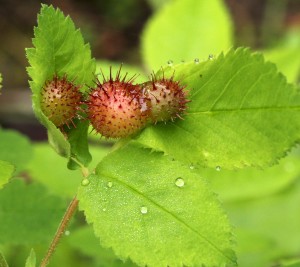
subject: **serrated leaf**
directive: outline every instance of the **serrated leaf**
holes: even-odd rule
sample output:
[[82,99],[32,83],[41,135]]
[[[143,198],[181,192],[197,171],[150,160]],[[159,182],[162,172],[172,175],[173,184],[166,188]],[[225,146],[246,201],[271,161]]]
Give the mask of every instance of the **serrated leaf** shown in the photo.
[[6,261],[4,256],[0,250],[0,267],[9,267]]
[[198,58],[207,58],[209,54],[219,54],[221,51],[226,50],[232,46],[232,27],[229,15],[224,4],[221,0],[200,1],[198,0],[176,0],[166,5],[161,9],[149,20],[148,24],[145,28],[142,38],[142,51],[145,62],[150,69],[158,69],[168,61],[179,62],[183,60],[188,61]]
[[96,238],[94,233],[92,227],[86,226],[71,232],[73,233],[68,237],[66,241],[74,248],[78,250],[84,254],[92,257],[96,259],[101,267],[131,267],[138,266],[133,263],[129,261],[124,262],[117,258],[111,249],[106,249],[99,246],[99,242],[98,238]]
[[30,255],[28,257],[26,261],[25,267],[36,267],[36,257],[35,253],[33,249],[31,249]]
[[242,168],[247,166],[266,167],[275,163],[293,147],[300,138],[300,94],[294,86],[288,84],[283,76],[277,72],[274,64],[265,62],[261,54],[252,54],[246,49],[230,50],[225,56],[221,54],[217,59],[209,60],[198,64],[192,63],[182,64],[164,69],[164,76],[173,75],[175,70],[175,79],[187,86],[190,101],[184,120],[177,120],[173,122],[163,123],[146,128],[137,139],[142,145],[163,151],[176,159],[189,163],[198,163],[203,166],[214,168],[219,165],[222,169]]
[[219,195],[222,201],[233,201],[251,199],[268,196],[280,191],[289,186],[297,179],[300,173],[299,156],[291,155],[281,160],[279,164],[263,170],[259,170],[251,168],[236,170],[223,170],[217,171],[216,169],[204,168],[194,166],[194,170],[209,181],[214,191]]
[[[52,79],[54,75],[62,76],[66,74],[68,79],[81,86],[81,92],[87,91],[89,85],[92,85],[95,69],[95,62],[91,57],[90,47],[84,44],[80,31],[75,29],[74,24],[70,18],[65,16],[59,9],[55,9],[51,6],[42,5],[41,11],[38,17],[38,25],[35,29],[33,43],[34,47],[26,50],[27,57],[31,66],[27,68],[29,75],[31,78],[30,86],[33,93],[33,107],[36,115],[42,124],[47,128],[50,142],[59,154],[68,158],[75,154],[78,156],[77,160],[86,166],[90,159],[87,146],[81,148],[80,154],[72,149],[77,146],[70,140],[66,140],[63,134],[42,112],[40,106],[40,93],[45,82]],[[77,131],[81,132],[81,127],[78,125],[72,132]],[[82,139],[87,139],[86,134]]]
[[182,166],[177,162],[173,161],[159,153],[152,153],[148,150],[139,148],[134,145],[128,145],[108,155],[96,168],[96,174],[89,177],[89,185],[80,187],[78,197],[80,201],[80,209],[84,211],[88,222],[93,224],[95,233],[100,239],[101,244],[105,247],[112,247],[117,256],[123,259],[129,258],[140,266],[198,266],[202,265],[209,266],[235,265],[235,257],[233,253],[229,223],[215,196],[208,188],[205,181],[196,175],[190,172],[188,167]]
[[32,157],[33,151],[32,146],[28,138],[16,131],[12,130],[6,130],[0,129],[0,160],[8,162],[12,164],[16,167],[16,172],[19,172],[24,169],[26,165]]
[[0,216],[1,220],[0,229],[0,244],[37,244],[47,242],[49,242],[55,233],[57,227],[66,208],[67,204],[59,198],[48,195],[44,188],[37,184],[26,185],[21,179],[14,179],[1,190],[0,191]]
[[5,185],[12,176],[15,169],[15,167],[11,164],[8,162],[0,160],[0,189]]

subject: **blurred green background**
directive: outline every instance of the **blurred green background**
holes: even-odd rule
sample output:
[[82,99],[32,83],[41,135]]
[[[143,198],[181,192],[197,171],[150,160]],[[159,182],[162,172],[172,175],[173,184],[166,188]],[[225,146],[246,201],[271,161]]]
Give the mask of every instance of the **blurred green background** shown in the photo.
[[[151,18],[167,4],[174,2],[173,0],[113,0],[109,1],[103,0],[68,0],[64,1],[44,1],[43,3],[59,7],[65,14],[69,14],[76,24],[81,30],[86,41],[90,43],[93,55],[97,59],[103,59],[137,66],[148,73],[152,70],[147,57],[142,55],[141,46],[141,41],[145,27]],[[31,47],[31,39],[33,35],[33,28],[36,24],[36,17],[42,2],[38,1],[3,0],[0,4],[0,30],[1,34],[0,51],[0,71],[3,77],[3,94],[0,100],[0,124],[5,127],[11,127],[16,128],[35,139],[45,139],[45,134],[35,120],[31,110],[30,93],[28,89],[28,78],[25,68],[28,64],[25,56],[24,47]],[[292,47],[297,41],[293,35],[288,39],[286,36],[292,29],[300,27],[300,0],[287,0],[283,1],[275,0],[223,0],[224,5],[233,25],[232,31],[233,35],[232,46],[248,46],[254,49],[268,49],[268,54],[274,58],[277,57],[281,64],[289,58],[284,54],[295,53],[300,47],[296,47],[294,51],[286,49],[279,54],[271,48],[278,48],[279,44]],[[215,19],[214,9],[206,15]],[[217,31],[212,31],[210,35],[218,35]],[[205,44],[205,36],[200,36]],[[200,28],[203,22],[199,21]],[[175,31],[171,27],[169,31]]]

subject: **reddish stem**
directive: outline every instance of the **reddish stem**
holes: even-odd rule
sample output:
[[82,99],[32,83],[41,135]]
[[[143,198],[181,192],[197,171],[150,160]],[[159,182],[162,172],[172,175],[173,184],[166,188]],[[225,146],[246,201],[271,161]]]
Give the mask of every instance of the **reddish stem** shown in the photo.
[[76,210],[78,205],[78,201],[76,197],[77,196],[75,196],[70,203],[62,219],[54,237],[48,249],[47,253],[43,259],[40,265],[40,267],[45,267],[48,265],[49,261],[55,250],[62,236],[65,231],[66,227],[67,227],[70,220],[74,214]]

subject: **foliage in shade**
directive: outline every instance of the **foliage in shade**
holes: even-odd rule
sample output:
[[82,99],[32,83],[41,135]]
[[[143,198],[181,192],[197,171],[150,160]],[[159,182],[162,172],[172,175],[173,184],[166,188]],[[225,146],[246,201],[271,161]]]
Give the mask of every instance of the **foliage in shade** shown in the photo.
[[202,1],[196,0],[177,0],[167,4],[157,12],[155,13],[146,26],[142,36],[142,51],[144,60],[147,66],[151,69],[157,70],[168,61],[171,60],[177,63],[183,60],[188,61],[198,58],[207,58],[209,54],[219,54],[221,51],[226,50],[232,46],[232,27],[229,15],[224,5],[223,1],[219,0]]
[[100,239],[101,244],[105,247],[112,247],[117,256],[123,259],[129,258],[138,265],[157,266],[198,266],[202,264],[208,266],[235,265],[235,258],[233,250],[231,231],[228,221],[215,196],[208,188],[205,181],[199,176],[189,172],[189,166],[184,166],[158,153],[129,144],[111,153],[97,166],[95,175],[89,176],[90,184],[80,187],[78,195],[80,202],[80,209],[84,211],[88,222],[93,224],[95,233]]
[[[54,194],[64,198],[72,198],[76,193],[82,179],[82,174],[78,171],[73,172],[65,168],[65,161],[62,157],[58,157],[55,152],[48,144],[44,143],[38,143],[34,145],[34,156],[28,165],[27,169],[30,176],[33,180],[39,182],[46,187],[51,194]],[[91,145],[90,150],[93,157],[97,163],[108,153],[110,147],[92,146]],[[91,162],[91,168],[95,167],[96,162]]]
[[216,171],[216,169],[207,168],[203,168],[195,166],[194,171],[209,181],[214,191],[219,194],[222,201],[239,201],[243,200],[269,196],[289,186],[297,179],[300,172],[299,156],[294,154],[280,160],[279,164],[263,170],[259,169],[249,168],[238,170],[224,170]]
[[2,76],[0,72],[0,95],[1,95],[2,81]]
[[12,176],[15,169],[15,167],[11,164],[8,162],[0,160],[0,189],[5,185]]
[[23,170],[32,157],[33,151],[31,144],[28,138],[16,131],[12,130],[8,130],[0,129],[0,160],[8,162],[16,167],[16,171],[17,173]]
[[26,261],[25,267],[36,267],[36,256],[34,250],[32,249],[29,256],[28,257]]
[[95,236],[94,232],[91,226],[86,226],[72,232],[72,233],[68,238],[66,242],[71,246],[84,254],[95,258],[99,265],[105,267],[138,267],[129,260],[124,262],[117,258],[111,249],[106,249],[99,246],[99,240]]
[[[42,5],[40,13],[38,17],[38,26],[35,28],[33,42],[34,48],[30,48],[26,50],[27,57],[31,67],[27,68],[29,76],[31,77],[30,86],[33,93],[33,108],[37,117],[48,130],[49,140],[50,144],[54,147],[59,154],[68,158],[73,157],[84,165],[87,165],[91,159],[87,146],[82,148],[81,152],[73,151],[74,143],[66,139],[61,131],[45,116],[41,110],[41,98],[40,93],[45,83],[50,80],[56,75],[60,77],[67,75],[68,79],[73,80],[75,85],[81,85],[81,92],[86,92],[88,88],[87,86],[91,86],[94,77],[95,67],[95,62],[91,57],[90,47],[84,43],[80,30],[76,30],[74,24],[70,18],[65,16],[59,9],[55,9],[51,6]],[[81,135],[86,139],[86,130],[79,127],[73,131],[79,131]]]
[[[256,244],[257,236],[263,239],[269,240],[269,245],[265,244],[265,249],[261,250],[253,249],[251,253],[253,258],[258,258],[263,256],[267,256],[268,264],[257,266],[270,266],[283,255],[287,255],[290,257],[294,255],[298,255],[300,250],[300,234],[299,230],[300,220],[299,206],[300,200],[300,179],[298,178],[295,182],[288,187],[274,195],[267,197],[252,199],[246,201],[226,202],[225,207],[228,212],[229,217],[236,228],[237,240],[243,246],[239,246],[238,256],[240,261],[246,264],[242,266],[250,267],[258,265],[251,265],[251,261],[248,260],[249,254],[244,250],[246,245],[249,246]],[[246,244],[243,236],[239,236],[240,232],[248,233],[248,244]]]
[[0,250],[0,266],[3,267],[9,267],[6,261],[4,256],[1,252]]
[[300,55],[299,51],[300,47],[300,30],[295,29],[289,31],[286,35],[284,39],[276,46],[270,49],[264,51],[264,54],[267,60],[269,60],[274,63],[275,63],[279,70],[286,76],[288,81],[296,83],[299,79],[300,75]]
[[143,145],[166,153],[178,160],[188,163],[198,163],[203,166],[214,168],[219,165],[222,169],[242,168],[247,166],[264,167],[277,163],[278,159],[282,157],[300,140],[300,95],[298,90],[295,86],[288,84],[283,76],[277,72],[275,65],[264,61],[262,54],[252,54],[249,50],[240,48],[236,50],[231,50],[225,55],[221,54],[218,58],[202,62],[188,63],[165,68],[163,72],[165,76],[172,76],[175,70],[175,79],[180,80],[188,89],[191,102],[188,104],[187,113],[183,121],[170,122],[166,124],[159,124],[145,129],[137,139]]
[[0,229],[0,244],[37,244],[45,242],[49,242],[55,232],[66,207],[66,203],[59,198],[48,195],[44,188],[37,184],[26,185],[21,179],[14,179],[1,190],[0,191],[0,216],[1,220]]

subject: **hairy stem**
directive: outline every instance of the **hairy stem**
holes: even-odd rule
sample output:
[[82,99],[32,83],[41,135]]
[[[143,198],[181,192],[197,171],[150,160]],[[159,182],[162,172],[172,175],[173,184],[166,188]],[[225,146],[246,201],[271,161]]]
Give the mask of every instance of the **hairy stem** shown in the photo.
[[40,267],[46,267],[58,244],[69,222],[76,210],[78,205],[78,201],[76,197],[76,195],[70,203],[62,219],[54,237],[48,249],[47,253],[43,259],[40,265]]

